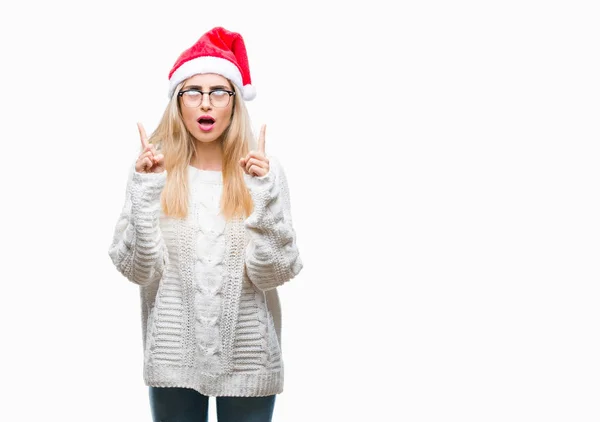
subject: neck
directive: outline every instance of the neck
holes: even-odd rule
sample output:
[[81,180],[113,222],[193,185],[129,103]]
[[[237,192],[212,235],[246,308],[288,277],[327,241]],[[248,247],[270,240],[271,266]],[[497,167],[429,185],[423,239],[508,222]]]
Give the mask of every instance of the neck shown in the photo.
[[207,143],[196,141],[195,144],[196,151],[189,164],[201,170],[222,171],[222,145],[220,140]]

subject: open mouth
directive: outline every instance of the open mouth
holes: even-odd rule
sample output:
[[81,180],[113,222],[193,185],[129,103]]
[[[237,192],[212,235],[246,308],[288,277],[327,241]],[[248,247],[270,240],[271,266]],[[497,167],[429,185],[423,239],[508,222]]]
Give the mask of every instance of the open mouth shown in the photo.
[[204,115],[197,119],[200,129],[201,129],[205,131],[211,130],[215,123],[215,119],[210,116],[206,115]]
[[204,116],[202,117],[201,117],[197,120],[199,124],[214,124],[215,122],[215,121],[212,117],[208,116]]

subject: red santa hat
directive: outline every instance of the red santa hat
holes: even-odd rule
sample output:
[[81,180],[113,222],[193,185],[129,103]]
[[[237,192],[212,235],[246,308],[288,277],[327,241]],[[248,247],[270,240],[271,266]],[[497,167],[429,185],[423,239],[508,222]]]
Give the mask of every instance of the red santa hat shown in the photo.
[[256,96],[256,92],[251,83],[250,70],[244,40],[239,33],[229,31],[221,27],[215,27],[201,36],[195,44],[183,52],[176,61],[169,74],[169,99],[173,96],[177,85],[193,75],[205,73],[214,73],[225,77],[237,86],[241,92],[244,100],[251,100]]

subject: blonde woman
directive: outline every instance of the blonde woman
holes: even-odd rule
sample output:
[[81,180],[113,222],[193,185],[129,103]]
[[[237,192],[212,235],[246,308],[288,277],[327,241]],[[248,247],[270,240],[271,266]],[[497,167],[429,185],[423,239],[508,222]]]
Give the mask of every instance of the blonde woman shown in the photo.
[[125,204],[117,223],[109,254],[115,266],[127,279],[140,286],[142,309],[145,383],[149,386],[150,404],[154,421],[207,421],[209,396],[216,397],[218,421],[259,422],[271,421],[276,395],[283,391],[283,363],[280,342],[280,313],[277,287],[294,278],[302,269],[290,208],[290,198],[284,170],[277,160],[265,154],[265,125],[261,129],[258,142],[254,143],[250,121],[244,102],[254,98],[244,40],[240,34],[218,27],[207,32],[191,47],[182,53],[169,73],[169,103],[155,132],[148,139],[142,125],[138,124],[142,149],[128,180]]

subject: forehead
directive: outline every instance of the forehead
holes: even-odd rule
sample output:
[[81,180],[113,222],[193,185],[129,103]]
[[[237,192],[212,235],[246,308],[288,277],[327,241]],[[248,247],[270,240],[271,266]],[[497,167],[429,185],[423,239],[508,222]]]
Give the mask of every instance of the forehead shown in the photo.
[[195,85],[203,87],[222,85],[230,87],[228,80],[224,77],[217,74],[208,73],[206,74],[197,74],[189,78],[185,81],[184,86]]

